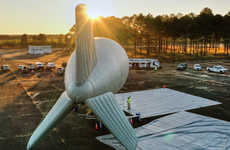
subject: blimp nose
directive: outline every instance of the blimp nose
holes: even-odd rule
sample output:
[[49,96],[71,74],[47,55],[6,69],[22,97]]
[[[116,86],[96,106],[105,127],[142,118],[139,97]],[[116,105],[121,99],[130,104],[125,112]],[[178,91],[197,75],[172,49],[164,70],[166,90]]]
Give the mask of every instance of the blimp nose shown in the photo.
[[79,103],[83,102],[88,98],[92,97],[93,95],[93,86],[89,83],[91,82],[86,82],[82,85],[81,86],[77,86],[73,81],[66,89],[67,95],[73,100],[77,103]]

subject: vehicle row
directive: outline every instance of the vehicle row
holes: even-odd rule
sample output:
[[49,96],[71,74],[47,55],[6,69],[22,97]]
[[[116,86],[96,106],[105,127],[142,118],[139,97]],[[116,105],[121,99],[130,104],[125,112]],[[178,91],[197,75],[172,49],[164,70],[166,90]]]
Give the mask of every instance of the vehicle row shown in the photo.
[[31,70],[29,71],[36,70],[41,70],[45,69],[47,70],[51,70],[56,68],[56,65],[52,62],[48,62],[46,65],[46,67],[43,63],[39,62],[34,63],[36,64],[32,64],[26,65],[22,64],[18,65],[17,69],[19,70],[17,71],[26,71]]
[[[212,65],[214,66],[210,66],[206,67],[206,70],[210,72],[223,73],[224,73],[229,70],[227,69],[221,65]],[[181,63],[177,65],[177,70],[182,70],[182,71],[187,69],[188,66],[187,63]],[[202,66],[199,64],[195,64],[194,63],[193,68],[195,71],[200,71],[202,70]]]
[[[44,63],[40,62],[35,62],[37,63],[33,64],[32,63],[27,65],[23,64],[19,64],[17,67],[18,72],[25,73],[31,72],[34,71],[52,71],[56,69],[57,73],[61,73],[60,74],[64,73],[64,67],[59,67],[57,69],[55,63],[51,62],[48,62],[45,66]],[[8,64],[5,64],[1,66],[1,71],[4,71],[5,72],[10,70],[10,68]],[[62,65],[63,66],[64,62]]]

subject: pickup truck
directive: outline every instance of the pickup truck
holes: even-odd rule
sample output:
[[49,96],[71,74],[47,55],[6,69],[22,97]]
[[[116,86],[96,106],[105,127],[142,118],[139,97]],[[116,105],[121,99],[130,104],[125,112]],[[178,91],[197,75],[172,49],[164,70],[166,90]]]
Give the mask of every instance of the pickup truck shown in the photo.
[[207,71],[212,72],[220,73],[224,73],[229,69],[227,69],[220,65],[213,65],[215,66],[207,67],[206,69]]

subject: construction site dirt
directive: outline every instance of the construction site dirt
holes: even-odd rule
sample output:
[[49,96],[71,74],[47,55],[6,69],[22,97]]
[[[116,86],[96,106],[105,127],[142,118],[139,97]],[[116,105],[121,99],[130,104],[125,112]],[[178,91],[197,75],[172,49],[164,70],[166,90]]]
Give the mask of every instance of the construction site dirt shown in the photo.
[[[53,62],[59,67],[63,62],[67,62],[70,54],[61,49],[54,50],[52,54],[35,56],[27,55],[27,50],[15,49],[0,49],[0,65],[9,64],[10,71],[0,73],[0,129],[0,149],[15,150],[25,150],[28,141],[32,133],[40,122],[48,112],[64,90],[64,75],[59,75],[54,71],[36,71],[28,73],[19,73],[17,70],[17,65],[24,64],[29,64],[37,62]],[[205,71],[207,66],[217,65],[221,65],[230,70],[230,60],[213,59],[211,60],[187,61],[188,67],[185,71],[177,71],[176,68],[179,62],[169,63],[161,62],[162,69],[156,70],[130,70],[128,79],[124,86],[119,92],[122,93],[126,92],[160,88],[165,87],[220,102],[223,104],[192,110],[191,112],[223,120],[230,121],[230,71],[222,74]],[[42,140],[34,149],[41,150],[49,149],[58,150],[72,150],[76,149],[85,150],[91,150],[95,149],[108,150],[113,149],[96,140],[96,136],[102,135],[109,132],[105,130],[95,130],[95,120],[86,118],[84,114],[88,111],[86,105],[81,105],[78,112],[72,111],[65,120],[50,132],[46,138]],[[198,63],[203,67],[202,71],[197,71],[193,70],[193,65]],[[146,122],[144,120],[142,124]]]

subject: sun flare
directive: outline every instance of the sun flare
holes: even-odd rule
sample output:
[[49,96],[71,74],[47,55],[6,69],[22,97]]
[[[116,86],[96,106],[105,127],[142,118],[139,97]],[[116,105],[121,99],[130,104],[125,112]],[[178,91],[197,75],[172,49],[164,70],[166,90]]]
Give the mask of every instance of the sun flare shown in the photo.
[[96,19],[100,18],[98,17],[101,16],[102,16],[102,14],[98,12],[91,9],[87,9],[87,13],[90,18],[95,20]]
[[86,12],[89,17],[94,20],[96,19],[100,19],[98,18],[103,17],[114,16],[114,11],[112,7],[111,8],[112,4],[109,3],[109,0],[107,0],[108,2],[103,5],[100,5],[100,7],[96,1],[91,3],[86,4]]

